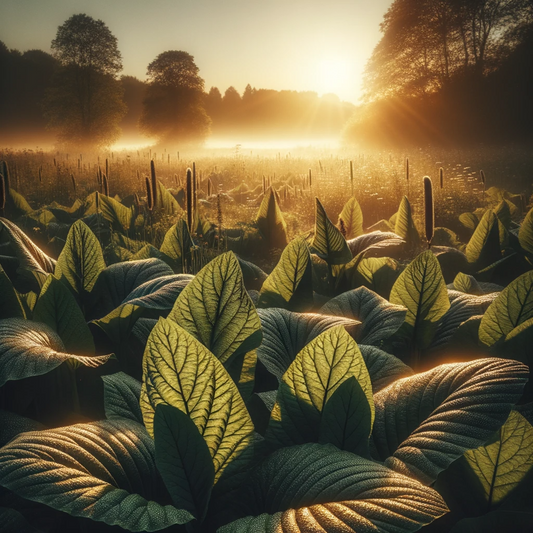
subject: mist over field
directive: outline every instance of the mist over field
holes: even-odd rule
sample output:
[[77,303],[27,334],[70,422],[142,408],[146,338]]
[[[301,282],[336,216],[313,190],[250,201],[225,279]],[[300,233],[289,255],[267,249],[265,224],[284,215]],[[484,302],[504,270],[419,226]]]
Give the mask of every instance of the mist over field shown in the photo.
[[168,0],[0,0],[0,509],[0,533],[105,533],[136,532],[213,533],[502,533],[533,532],[533,3],[529,0],[277,0],[182,1]]

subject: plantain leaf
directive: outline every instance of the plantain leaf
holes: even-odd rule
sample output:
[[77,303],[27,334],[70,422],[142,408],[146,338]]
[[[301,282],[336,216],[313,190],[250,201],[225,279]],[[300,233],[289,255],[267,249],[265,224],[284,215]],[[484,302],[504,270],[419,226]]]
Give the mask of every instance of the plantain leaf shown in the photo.
[[176,224],[169,229],[165,235],[160,251],[169,257],[176,269],[181,272],[186,271],[187,267],[191,265],[191,248],[195,245],[189,232],[185,219],[179,219]]
[[260,321],[254,306],[245,289],[239,263],[232,251],[217,257],[202,269],[180,294],[168,317],[174,321],[194,336],[228,368],[233,358],[237,359],[260,345],[262,337]]
[[131,420],[143,424],[142,414],[139,403],[140,399],[141,383],[127,374],[121,372],[101,377],[104,383],[104,403],[106,418],[109,420],[120,420],[124,419]]
[[488,346],[491,346],[511,333],[514,329],[533,317],[533,271],[529,271],[517,278],[505,288],[488,308],[482,319],[479,331],[479,340]]
[[316,197],[316,210],[315,233],[312,245],[313,252],[330,265],[341,265],[350,262],[352,258],[352,254],[343,236],[333,223],[329,219],[320,201]]
[[467,245],[465,250],[467,259],[470,264],[475,271],[481,270],[497,262],[501,257],[499,227],[498,220],[493,211],[489,208],[485,213],[481,219]]
[[520,227],[518,235],[520,245],[524,251],[528,256],[531,260],[533,257],[533,208],[528,211]]
[[13,318],[25,318],[25,314],[23,306],[19,296],[16,291],[11,281],[0,265],[0,319]]
[[478,295],[484,294],[483,290],[476,279],[472,276],[459,272],[454,279],[453,283],[453,287],[455,290],[463,292],[467,294]]
[[258,359],[264,364],[268,371],[280,380],[291,364],[298,353],[311,341],[330,328],[340,325],[348,329],[356,337],[361,324],[348,318],[314,314],[295,313],[282,309],[272,308],[258,310],[263,332],[263,342],[257,350]]
[[133,290],[140,286],[148,281],[154,280],[160,277],[172,275],[173,271],[166,263],[159,259],[153,258],[143,260],[123,262],[109,266],[102,271],[94,288],[93,294],[94,308],[93,314],[98,313],[98,317],[110,312],[121,304]]
[[154,424],[155,458],[157,467],[176,507],[188,511],[201,523],[205,517],[215,477],[215,473],[209,449],[194,423],[189,416],[177,408],[164,404],[159,404],[155,409]]
[[304,239],[295,239],[288,244],[284,250],[278,263],[271,273],[263,283],[259,298],[258,307],[276,307],[285,308],[291,311],[305,311],[313,307],[313,290],[311,260],[308,246]]
[[528,376],[527,367],[519,362],[493,358],[438,366],[432,370],[399,380],[374,395],[376,414],[373,435],[373,440],[376,456],[391,468],[419,479],[425,483],[432,483],[440,472],[445,469],[466,451],[484,444],[506,420],[514,404],[520,397]]
[[21,268],[26,268],[32,270],[41,270],[47,273],[53,273],[56,263],[56,261],[47,255],[16,225],[12,222],[4,218],[0,218],[0,242],[8,242]]
[[130,421],[121,420],[72,425],[55,429],[23,433],[0,450],[0,484],[24,498],[44,504],[77,517],[84,517],[122,527],[131,531],[154,531],[178,524],[185,524],[194,518],[187,512],[169,505],[163,506],[153,501],[158,493],[157,471],[155,466],[153,442],[142,426]]
[[372,416],[371,407],[366,397],[365,392],[355,377],[351,376],[341,384],[333,393],[323,409],[320,422],[319,441],[322,445],[329,443],[342,450],[346,450],[361,456],[367,457],[369,452],[369,436],[372,430]]
[[271,186],[266,192],[261,203],[256,219],[257,226],[261,234],[269,246],[276,248],[283,249],[288,243],[287,227],[275,194]]
[[398,379],[412,375],[413,371],[399,359],[393,355],[383,351],[374,346],[360,344],[359,347],[372,382],[372,389],[374,394]]
[[77,220],[70,228],[65,244],[56,264],[55,272],[55,276],[68,284],[73,291],[82,301],[86,300],[87,296],[92,290],[100,274],[105,268],[105,263],[101,248],[97,238],[91,230],[81,220]]
[[370,345],[378,345],[396,332],[403,324],[407,311],[405,307],[392,304],[364,286],[360,288],[348,291],[330,300],[320,309],[321,313],[349,318],[362,322],[362,328],[358,337],[358,342]]
[[138,306],[151,311],[157,314],[166,315],[173,307],[178,297],[194,276],[187,274],[173,274],[175,275],[162,276],[144,283],[135,289],[126,297],[122,303],[126,303]]
[[363,258],[357,267],[357,271],[352,278],[352,288],[356,288],[360,286],[364,286],[383,297],[389,299],[392,288],[400,274],[400,269],[397,261],[388,257],[382,258]]
[[99,208],[104,219],[109,222],[113,230],[127,234],[134,224],[135,218],[135,207],[127,207],[113,198],[97,192],[99,203]]
[[171,320],[160,318],[149,336],[143,361],[143,383],[141,393],[141,407],[145,424],[150,434],[153,434],[153,420],[156,407],[160,404],[168,404],[181,410],[192,419],[209,448],[215,469],[215,479],[218,480],[224,471],[229,469],[228,475],[236,475],[249,459],[251,451],[249,446],[254,428],[243,401],[232,380],[218,359],[189,333]]
[[49,275],[41,291],[33,312],[33,320],[45,324],[57,333],[63,342],[65,348],[68,352],[92,356],[95,352],[95,348],[93,338],[84,318],[83,314],[71,292],[66,286],[53,276]]
[[484,496],[488,503],[489,510],[495,505],[500,503],[522,480],[533,466],[533,427],[518,411],[511,411],[508,419],[500,429],[496,440],[473,450],[467,451],[465,455],[467,461],[479,480],[483,489]]
[[352,239],[363,234],[363,215],[359,204],[356,198],[352,196],[344,206],[339,216],[339,223],[342,218],[345,229],[347,239]]
[[407,197],[405,195],[401,201],[396,217],[394,229],[394,233],[402,239],[406,241],[408,248],[416,247],[420,245],[421,240],[413,220],[410,203]]
[[420,350],[426,349],[430,344],[439,321],[450,307],[446,286],[439,264],[432,252],[428,250],[422,253],[414,260],[408,266],[400,275],[392,288],[390,299],[391,303],[404,306],[407,310],[405,321],[399,332],[400,336],[406,339],[410,346]]
[[[309,442],[328,441],[328,436],[320,434],[321,422],[326,405],[343,382],[352,377],[356,379],[366,398],[369,408],[363,407],[364,412],[369,415],[369,419],[361,427],[367,430],[366,436],[358,432],[358,440],[368,439],[374,418],[371,380],[358,346],[342,326],[334,326],[318,336],[301,350],[284,375],[279,389],[276,403],[273,409],[266,437],[275,446],[287,446]],[[354,416],[352,412],[347,410],[344,414],[348,417],[344,421],[350,432],[357,430],[352,426],[357,425],[359,418]],[[354,390],[349,388],[341,392],[342,396]]]
[[252,475],[243,503],[243,512],[254,514],[219,528],[219,533],[286,533],[375,531],[394,533],[414,532],[447,512],[447,508],[439,493],[406,476],[401,475],[379,464],[338,449],[331,445],[308,444],[280,450],[271,455]]
[[98,356],[83,356],[66,353],[60,337],[47,325],[18,318],[0,320],[0,365],[0,386],[11,380],[18,380],[33,376],[46,374],[66,361],[73,360],[90,367],[96,367],[105,363],[110,356],[106,355]]
[[125,358],[127,357],[127,341],[137,321],[143,315],[143,308],[135,305],[127,304],[123,304],[118,307],[109,313],[104,317],[91,322],[105,333],[110,340],[117,355],[121,362],[126,364]]

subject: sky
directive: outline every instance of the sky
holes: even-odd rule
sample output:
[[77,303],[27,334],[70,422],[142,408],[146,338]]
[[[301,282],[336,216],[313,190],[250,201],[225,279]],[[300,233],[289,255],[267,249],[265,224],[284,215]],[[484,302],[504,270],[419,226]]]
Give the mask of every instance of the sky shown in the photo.
[[82,13],[103,20],[117,38],[123,61],[123,74],[145,79],[147,65],[166,50],[183,50],[194,56],[207,90],[214,85],[223,92],[232,85],[242,94],[248,82],[252,87],[280,90],[315,91],[319,94],[336,93],[342,100],[357,103],[362,91],[362,76],[365,65],[380,37],[379,25],[392,0],[204,0],[0,0],[1,39],[8,48],[21,50],[38,49],[50,52],[50,44],[60,25],[72,15]]

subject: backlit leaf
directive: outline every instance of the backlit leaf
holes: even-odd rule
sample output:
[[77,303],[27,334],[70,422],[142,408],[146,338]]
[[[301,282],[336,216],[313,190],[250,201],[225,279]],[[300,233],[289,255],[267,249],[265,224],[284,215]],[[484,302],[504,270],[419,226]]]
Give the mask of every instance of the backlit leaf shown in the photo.
[[315,233],[312,245],[313,252],[330,265],[340,265],[350,262],[352,258],[352,254],[349,249],[345,239],[336,226],[331,222],[318,198],[316,198],[316,210]]
[[169,505],[163,506],[153,501],[159,492],[154,456],[154,443],[141,425],[125,420],[80,424],[35,432],[23,433],[0,450],[0,484],[24,498],[41,503],[74,516],[84,517],[122,527],[131,531],[153,531],[188,522],[193,518],[189,513]]
[[171,320],[161,318],[149,336],[143,361],[143,382],[141,394],[141,407],[145,424],[150,434],[153,434],[153,420],[156,407],[160,404],[168,404],[181,410],[192,419],[208,446],[213,460],[217,481],[226,469],[230,468],[232,474],[249,460],[249,446],[254,428],[243,401],[234,383],[218,359],[194,337]]
[[445,469],[466,451],[484,444],[506,420],[512,407],[519,399],[528,376],[528,368],[519,362],[493,358],[438,366],[432,370],[399,380],[374,395],[376,414],[373,435],[373,441],[377,457],[393,469],[417,478],[426,483],[432,483],[440,472]]
[[280,307],[295,311],[304,311],[310,309],[313,305],[313,286],[310,253],[306,242],[302,239],[295,239],[288,244],[284,250],[278,263],[262,285],[258,307]]
[[174,321],[194,336],[225,365],[230,363],[232,359],[244,354],[256,348],[261,342],[262,335],[260,322],[256,309],[246,291],[238,261],[232,251],[216,257],[202,269],[180,294],[168,317]]
[[11,380],[18,380],[33,376],[45,374],[68,360],[74,360],[86,366],[97,367],[108,361],[109,355],[97,356],[81,356],[65,352],[65,347],[59,336],[48,325],[17,318],[0,320],[0,386]]

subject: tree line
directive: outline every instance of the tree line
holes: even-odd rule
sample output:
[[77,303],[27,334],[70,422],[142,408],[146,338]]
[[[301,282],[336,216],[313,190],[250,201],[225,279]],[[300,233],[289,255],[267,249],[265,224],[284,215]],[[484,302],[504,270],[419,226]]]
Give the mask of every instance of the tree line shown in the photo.
[[340,101],[335,95],[319,96],[312,92],[278,91],[248,87],[241,96],[234,87],[227,88],[223,96],[216,86],[207,92],[193,57],[188,52],[172,50],[161,53],[147,66],[147,80],[143,81],[131,76],[119,76],[122,69],[122,59],[117,40],[105,24],[84,14],[73,15],[60,27],[51,45],[52,54],[37,50],[22,52],[8,49],[0,40],[0,141],[7,143],[38,139],[44,142],[54,139],[60,144],[93,147],[109,146],[118,140],[122,133],[131,136],[140,132],[164,145],[204,142],[208,135],[284,136],[336,136],[354,110],[354,105]]
[[476,141],[512,141],[533,137],[533,3],[529,0],[395,0],[385,15],[381,27],[382,36],[367,65],[365,75],[365,103],[359,109],[347,130],[347,136],[352,139],[364,138],[373,142],[394,144],[438,142],[449,143]]

